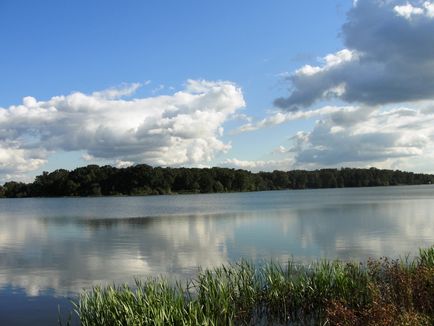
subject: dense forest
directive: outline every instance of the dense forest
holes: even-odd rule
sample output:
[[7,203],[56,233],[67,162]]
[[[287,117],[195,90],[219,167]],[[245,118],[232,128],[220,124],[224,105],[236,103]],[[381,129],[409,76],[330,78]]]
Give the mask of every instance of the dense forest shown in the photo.
[[344,168],[338,169],[325,169],[310,171],[301,170],[264,172],[254,173],[244,170],[214,167],[210,168],[172,168],[152,167],[148,165],[137,165],[125,168],[118,168],[107,166],[88,165],[71,171],[60,169],[50,173],[46,172],[36,177],[33,183],[25,183],[10,181],[0,187],[0,197],[43,197],[66,196],[101,196],[124,195],[149,195],[183,193],[238,192],[288,189],[358,187],[427,184],[434,183],[434,175],[389,170]]

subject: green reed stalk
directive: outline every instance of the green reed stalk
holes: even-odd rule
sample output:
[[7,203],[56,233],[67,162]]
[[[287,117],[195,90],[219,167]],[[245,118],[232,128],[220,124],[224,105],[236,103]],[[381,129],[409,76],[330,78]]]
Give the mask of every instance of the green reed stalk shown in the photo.
[[366,263],[346,263],[335,261],[319,261],[308,266],[298,265],[291,261],[284,265],[273,262],[260,266],[244,261],[238,263],[200,271],[195,279],[189,281],[184,285],[180,283],[172,284],[163,278],[149,279],[145,281],[137,281],[133,288],[127,285],[102,287],[95,287],[88,291],[83,292],[74,304],[74,310],[83,326],[100,325],[247,325],[265,324],[294,325],[298,324],[357,325],[429,325],[434,322],[434,247],[426,249],[421,249],[418,257],[411,261],[407,258],[393,261],[388,259],[370,260]]

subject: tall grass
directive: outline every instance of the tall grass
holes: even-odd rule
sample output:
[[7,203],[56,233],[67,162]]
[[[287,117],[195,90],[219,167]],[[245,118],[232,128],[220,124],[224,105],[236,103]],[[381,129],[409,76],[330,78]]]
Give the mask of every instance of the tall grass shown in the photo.
[[126,285],[120,286],[96,287],[81,294],[78,300],[73,304],[82,326],[99,325],[253,325],[261,324],[298,325],[434,325],[434,247],[426,249],[421,249],[418,257],[413,260],[391,260],[387,259],[371,260],[364,264],[321,261],[308,266],[301,266],[290,262],[286,265],[271,263],[259,267],[246,261],[213,269],[200,271],[195,279],[184,283],[169,284],[164,278],[150,279],[144,282],[137,281],[134,288]]

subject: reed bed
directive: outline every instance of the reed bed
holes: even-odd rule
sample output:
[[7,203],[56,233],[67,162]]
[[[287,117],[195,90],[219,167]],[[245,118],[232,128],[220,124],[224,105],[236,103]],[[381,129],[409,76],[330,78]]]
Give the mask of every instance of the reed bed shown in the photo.
[[391,260],[384,258],[376,260],[371,259],[364,263],[346,263],[335,261],[321,261],[308,266],[304,265],[270,263],[260,266],[245,261],[209,270],[201,270],[195,279],[184,283],[170,283],[164,278],[149,279],[143,282],[137,280],[134,288],[126,285],[120,286],[96,287],[88,291],[83,292],[74,304],[74,310],[83,326],[100,325],[314,325],[434,325],[434,247],[420,250],[418,257],[412,260],[407,259]]

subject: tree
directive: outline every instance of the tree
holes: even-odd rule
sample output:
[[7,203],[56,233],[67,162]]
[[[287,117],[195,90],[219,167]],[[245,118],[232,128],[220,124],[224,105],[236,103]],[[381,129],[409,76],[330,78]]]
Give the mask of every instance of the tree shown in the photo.
[[59,196],[86,196],[121,195],[168,194],[172,192],[203,193],[233,191],[253,191],[257,190],[294,189],[333,187],[347,187],[434,183],[434,175],[389,170],[344,168],[338,169],[325,169],[310,171],[301,170],[264,172],[254,173],[249,171],[215,167],[210,169],[186,168],[166,168],[158,167],[154,168],[148,165],[143,164],[124,168],[117,168],[109,166],[90,165],[70,171],[63,169],[59,169],[50,173],[45,171],[36,177],[33,183],[28,184],[11,181],[4,184],[0,189],[0,197]]
[[203,170],[198,182],[200,187],[200,192],[203,193],[208,193],[213,192],[214,187],[214,183],[215,183],[214,179],[207,169],[205,170]]
[[3,185],[5,196],[10,198],[14,198],[27,197],[28,195],[28,187],[25,183],[19,182],[9,181],[11,182],[7,182]]
[[274,186],[278,189],[285,189],[289,188],[290,182],[289,183],[289,178],[287,173],[283,171],[279,171],[275,170],[272,173],[272,182]]

